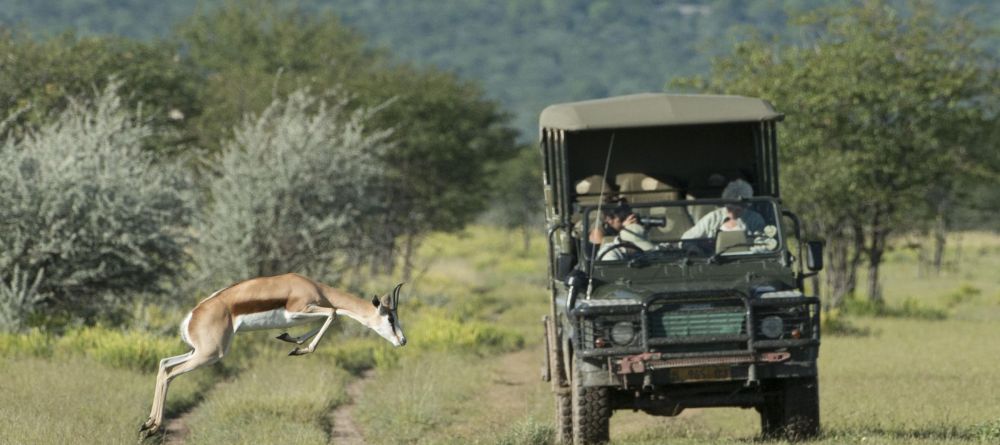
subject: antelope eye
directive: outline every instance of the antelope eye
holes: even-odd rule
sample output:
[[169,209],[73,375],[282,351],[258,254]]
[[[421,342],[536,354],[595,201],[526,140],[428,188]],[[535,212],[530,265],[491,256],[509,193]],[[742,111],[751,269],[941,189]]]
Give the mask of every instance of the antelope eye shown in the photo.
[[394,324],[394,317],[390,314],[388,317],[388,321],[390,324]]

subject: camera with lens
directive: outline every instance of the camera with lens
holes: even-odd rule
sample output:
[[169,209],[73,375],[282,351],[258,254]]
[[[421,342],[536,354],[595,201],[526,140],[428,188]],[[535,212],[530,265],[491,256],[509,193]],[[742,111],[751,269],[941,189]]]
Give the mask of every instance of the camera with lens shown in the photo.
[[665,227],[667,224],[667,218],[663,217],[643,216],[637,215],[638,222],[642,225],[648,227]]
[[[615,201],[608,207],[604,209],[605,215],[610,217],[612,216],[624,220],[635,212],[624,198]],[[645,216],[636,214],[637,222],[646,227],[666,227],[668,218],[664,217]],[[605,233],[610,233],[610,227],[604,224]]]

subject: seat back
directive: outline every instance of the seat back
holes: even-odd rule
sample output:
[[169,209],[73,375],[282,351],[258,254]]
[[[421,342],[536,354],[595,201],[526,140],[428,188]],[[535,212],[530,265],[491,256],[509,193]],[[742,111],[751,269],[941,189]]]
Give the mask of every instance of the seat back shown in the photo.
[[576,201],[581,207],[590,206],[597,206],[601,198],[602,189],[606,197],[614,195],[614,190],[606,183],[600,175],[593,175],[578,181],[575,185]]

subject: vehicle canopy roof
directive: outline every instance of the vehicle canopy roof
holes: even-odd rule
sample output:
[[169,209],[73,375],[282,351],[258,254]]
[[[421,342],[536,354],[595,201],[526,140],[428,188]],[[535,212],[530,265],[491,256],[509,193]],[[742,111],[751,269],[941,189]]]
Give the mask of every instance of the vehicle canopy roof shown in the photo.
[[757,122],[783,119],[783,115],[775,110],[770,103],[761,99],[727,95],[691,95],[652,93],[638,94],[552,105],[545,108],[540,115],[540,127],[568,131],[585,130],[699,124],[747,122]]

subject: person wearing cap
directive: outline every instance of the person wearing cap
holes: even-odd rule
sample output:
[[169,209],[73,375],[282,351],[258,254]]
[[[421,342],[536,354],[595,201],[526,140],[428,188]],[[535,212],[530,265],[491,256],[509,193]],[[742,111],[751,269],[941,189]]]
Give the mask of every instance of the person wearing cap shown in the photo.
[[[736,231],[740,230],[752,234],[762,231],[765,225],[765,221],[761,215],[748,208],[743,204],[728,204],[705,215],[692,227],[682,235],[682,239],[715,238],[718,231]],[[753,197],[753,188],[749,183],[741,179],[737,179],[728,183],[722,193],[722,199],[736,200]]]

